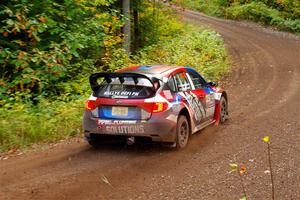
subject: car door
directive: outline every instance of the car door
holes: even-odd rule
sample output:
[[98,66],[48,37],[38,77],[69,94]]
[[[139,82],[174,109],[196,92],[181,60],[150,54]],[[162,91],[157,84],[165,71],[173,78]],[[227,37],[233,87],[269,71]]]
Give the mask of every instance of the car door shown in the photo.
[[194,88],[193,84],[190,80],[190,78],[186,72],[175,73],[174,77],[179,94],[185,99],[187,106],[191,113],[196,126],[200,125],[204,118],[205,114],[205,109],[200,101],[198,95],[193,92]]
[[197,97],[199,101],[199,106],[201,107],[201,111],[203,111],[202,116],[201,122],[205,122],[213,120],[214,113],[215,109],[215,101],[213,93],[213,90],[209,87],[207,83],[196,71],[190,70],[188,73],[188,77],[189,79],[192,83],[192,88],[191,93],[192,93],[197,96]]

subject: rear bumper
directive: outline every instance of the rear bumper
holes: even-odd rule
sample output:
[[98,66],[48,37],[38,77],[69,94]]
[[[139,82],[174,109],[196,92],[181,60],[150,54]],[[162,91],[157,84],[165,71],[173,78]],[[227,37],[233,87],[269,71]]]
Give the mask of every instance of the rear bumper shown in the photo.
[[145,137],[150,137],[152,141],[169,142],[175,142],[176,131],[177,117],[169,112],[165,112],[161,113],[153,114],[149,120],[115,120],[101,119],[92,117],[91,112],[86,110],[83,117],[83,126],[85,137],[90,138],[91,134],[114,135],[128,136]]

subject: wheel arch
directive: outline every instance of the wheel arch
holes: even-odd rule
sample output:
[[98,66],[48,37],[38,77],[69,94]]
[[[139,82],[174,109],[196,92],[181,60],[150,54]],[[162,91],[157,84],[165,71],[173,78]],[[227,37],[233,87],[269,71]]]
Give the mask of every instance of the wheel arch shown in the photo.
[[182,115],[183,115],[187,118],[190,129],[190,134],[192,134],[192,130],[193,126],[192,128],[192,122],[190,114],[187,108],[185,107],[181,109],[178,115],[178,118],[176,119],[179,119],[179,116]]
[[226,100],[228,104],[228,97],[226,92],[224,90],[222,93],[222,95]]

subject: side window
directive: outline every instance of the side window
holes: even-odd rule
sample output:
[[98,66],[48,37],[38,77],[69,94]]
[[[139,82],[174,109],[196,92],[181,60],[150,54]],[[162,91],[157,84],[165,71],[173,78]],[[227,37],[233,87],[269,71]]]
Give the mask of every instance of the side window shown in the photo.
[[177,85],[178,91],[186,91],[191,89],[191,86],[185,73],[186,72],[181,72],[179,73],[174,75],[175,80]]
[[169,78],[167,83],[164,85],[163,90],[171,90],[171,92],[173,92],[178,91],[176,89],[176,85],[174,79],[173,75],[172,77],[171,75],[170,78]]
[[168,88],[172,91],[176,91],[176,87],[175,83],[174,78],[175,77],[171,76],[168,81],[167,84]]
[[204,79],[200,76],[197,74],[193,72],[189,72],[189,74],[195,87],[195,89],[198,89],[206,87],[206,83]]

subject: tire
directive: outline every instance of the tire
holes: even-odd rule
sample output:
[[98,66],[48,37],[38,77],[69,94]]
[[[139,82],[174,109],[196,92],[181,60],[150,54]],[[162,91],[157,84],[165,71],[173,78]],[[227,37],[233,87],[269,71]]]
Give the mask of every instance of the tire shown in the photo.
[[220,117],[219,121],[221,124],[225,123],[226,120],[228,116],[228,107],[226,99],[222,96],[220,102]]
[[98,141],[95,139],[89,139],[88,141],[89,145],[93,147],[93,148],[97,148],[99,145]]
[[187,119],[186,116],[182,115],[180,115],[178,121],[177,120],[176,135],[176,139],[175,144],[177,149],[182,149],[186,147],[187,146],[190,135],[190,127]]

